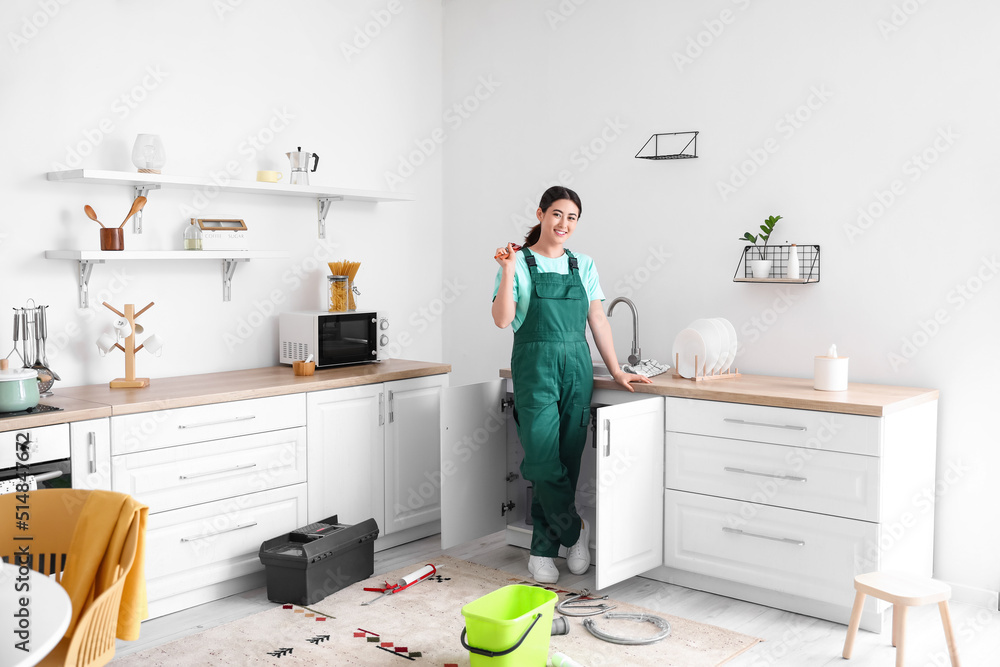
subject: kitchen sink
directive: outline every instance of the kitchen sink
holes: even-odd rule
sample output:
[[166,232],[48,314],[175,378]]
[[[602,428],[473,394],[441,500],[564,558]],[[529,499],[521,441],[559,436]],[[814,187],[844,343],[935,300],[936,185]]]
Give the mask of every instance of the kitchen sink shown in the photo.
[[593,364],[594,374],[594,379],[612,379],[612,376],[605,364],[597,364]]

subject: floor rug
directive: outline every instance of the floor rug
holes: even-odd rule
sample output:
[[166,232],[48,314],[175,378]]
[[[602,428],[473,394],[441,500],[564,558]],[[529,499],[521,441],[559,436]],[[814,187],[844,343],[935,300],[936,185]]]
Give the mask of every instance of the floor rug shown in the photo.
[[[461,607],[500,587],[517,583],[536,585],[511,574],[447,556],[434,558],[437,574],[397,594],[389,595],[366,607],[360,604],[379,595],[362,589],[395,581],[425,565],[418,563],[356,583],[308,607],[275,604],[275,608],[176,641],[115,659],[114,667],[146,667],[274,665],[337,665],[419,667],[469,666],[469,654],[459,643],[460,632],[465,627]],[[661,667],[716,667],[755,645],[760,639],[609,599],[616,606],[615,613],[654,613],[670,622],[671,636],[655,644],[630,646],[607,643],[591,635],[582,625],[584,618],[570,617],[571,634],[551,637],[550,654],[559,651],[588,667],[654,665]],[[594,618],[599,628],[613,635],[637,636],[658,631],[652,624]],[[555,586],[561,600],[577,591],[565,591]]]

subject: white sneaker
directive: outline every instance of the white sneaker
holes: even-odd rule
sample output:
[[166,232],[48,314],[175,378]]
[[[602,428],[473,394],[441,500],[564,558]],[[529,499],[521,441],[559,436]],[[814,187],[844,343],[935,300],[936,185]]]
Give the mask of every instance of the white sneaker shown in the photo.
[[530,555],[528,563],[528,570],[532,577],[539,583],[552,584],[557,582],[559,576],[559,572],[552,558]]
[[590,526],[582,519],[583,524],[578,541],[573,546],[569,548],[566,559],[568,567],[571,573],[579,575],[584,573],[589,569],[591,562],[591,556],[589,547],[590,535]]

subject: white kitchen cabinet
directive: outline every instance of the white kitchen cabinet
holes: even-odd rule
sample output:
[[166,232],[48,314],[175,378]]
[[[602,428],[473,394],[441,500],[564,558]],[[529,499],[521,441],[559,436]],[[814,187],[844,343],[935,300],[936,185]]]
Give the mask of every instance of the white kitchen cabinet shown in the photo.
[[[937,399],[904,400],[889,387],[883,416],[665,396],[595,389],[595,416],[581,471],[576,505],[585,517],[594,515],[594,562],[597,589],[637,575],[844,623],[849,619],[853,598],[853,576],[867,571],[894,569],[932,575]],[[447,389],[442,398],[442,547],[447,548],[505,528],[509,545],[528,546],[531,528],[525,517],[530,498],[508,445],[517,438],[508,407],[509,385],[499,381]],[[860,626],[879,632],[887,604],[869,599]],[[802,398],[817,402],[810,386]]]
[[111,453],[110,424],[107,418],[90,420],[70,423],[69,427],[71,451],[71,467],[73,488],[80,489],[112,490]]
[[[661,565],[663,552],[663,507],[662,503],[664,412],[662,398],[595,390],[597,444],[585,448],[584,455],[593,457],[596,470],[595,568],[598,588],[603,588]],[[442,548],[447,548],[504,528],[511,501],[508,496],[506,479],[519,473],[507,468],[507,416],[513,417],[506,401],[506,381],[497,381],[445,389],[442,400],[441,441],[442,499]]]
[[148,506],[146,576],[151,618],[262,585],[265,578],[257,553],[261,542],[306,524],[306,397],[302,394],[287,395],[113,416],[110,420],[111,489],[129,494]]
[[441,389],[448,384],[448,376],[442,374],[362,386],[311,392],[307,396],[307,428],[309,484],[309,521],[313,522],[336,514],[341,522],[352,524],[374,517],[380,528],[380,540],[376,542],[376,550],[390,546],[381,536],[419,536],[408,531],[419,529],[426,535],[436,533],[440,514],[439,422]]

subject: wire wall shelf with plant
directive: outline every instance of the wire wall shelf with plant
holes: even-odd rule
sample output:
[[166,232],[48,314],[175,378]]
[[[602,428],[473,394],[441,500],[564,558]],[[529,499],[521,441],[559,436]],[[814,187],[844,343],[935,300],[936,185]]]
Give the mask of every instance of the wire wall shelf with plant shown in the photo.
[[[745,246],[741,259],[733,278],[734,282],[808,284],[820,282],[820,245],[811,244],[794,246],[790,245]],[[752,262],[763,260],[771,263],[766,277],[755,277]],[[788,275],[796,273],[791,268],[791,250],[795,246],[798,266],[798,277],[791,277]]]
[[637,158],[655,160],[665,160],[697,158],[697,136],[700,131],[689,131],[685,132],[661,133],[652,135],[635,156]]

